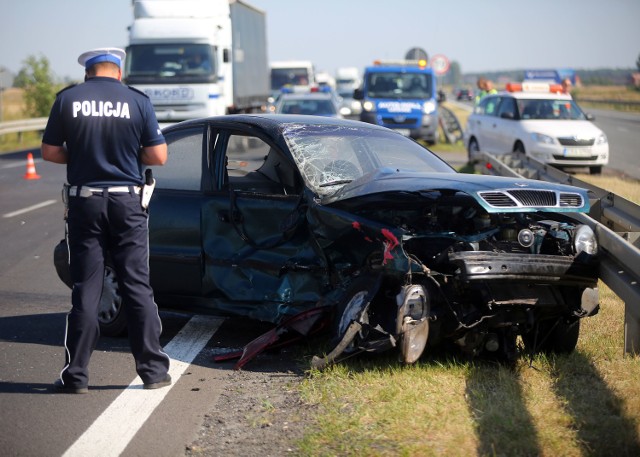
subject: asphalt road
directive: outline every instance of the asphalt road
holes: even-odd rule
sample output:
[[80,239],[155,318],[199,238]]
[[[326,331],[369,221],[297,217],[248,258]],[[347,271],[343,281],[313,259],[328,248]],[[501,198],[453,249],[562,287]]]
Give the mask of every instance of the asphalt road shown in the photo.
[[636,179],[640,179],[640,114],[632,113],[626,113],[613,111],[592,109],[584,109],[595,116],[595,123],[600,129],[604,131],[608,138],[610,149],[610,162],[607,168],[613,169],[623,173]]

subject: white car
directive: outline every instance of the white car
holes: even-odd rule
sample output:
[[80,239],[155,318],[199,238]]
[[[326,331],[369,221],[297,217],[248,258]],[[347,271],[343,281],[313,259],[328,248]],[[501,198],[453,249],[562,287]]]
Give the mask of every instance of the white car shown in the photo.
[[485,96],[475,107],[473,113],[469,116],[464,134],[470,164],[477,160],[479,151],[494,154],[504,154],[517,151],[559,168],[566,167],[588,167],[591,174],[599,174],[609,160],[609,147],[606,135],[591,122],[594,118],[584,113],[570,95],[562,93],[559,85],[539,84],[507,84],[507,91]]

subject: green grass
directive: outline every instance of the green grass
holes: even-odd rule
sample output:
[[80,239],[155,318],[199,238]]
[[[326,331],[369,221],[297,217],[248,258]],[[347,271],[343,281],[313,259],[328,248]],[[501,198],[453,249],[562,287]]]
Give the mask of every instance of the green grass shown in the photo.
[[602,285],[600,314],[584,320],[577,350],[572,355],[552,357],[535,356],[530,367],[527,359],[520,359],[515,369],[430,354],[414,365],[401,365],[392,356],[355,359],[333,366],[322,372],[313,372],[302,384],[302,394],[305,401],[317,406],[320,413],[299,444],[302,455],[315,456],[467,456],[520,455],[579,456],[583,455],[622,456],[640,455],[640,358],[623,356],[623,330],[624,306],[607,287]]

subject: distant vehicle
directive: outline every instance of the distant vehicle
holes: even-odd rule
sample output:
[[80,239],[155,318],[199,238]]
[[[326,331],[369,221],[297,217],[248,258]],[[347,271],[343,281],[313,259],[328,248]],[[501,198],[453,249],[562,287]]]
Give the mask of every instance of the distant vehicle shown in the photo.
[[606,134],[592,123],[593,116],[585,114],[569,94],[561,93],[561,86],[556,84],[540,83],[523,83],[519,84],[507,84],[507,91],[485,96],[475,108],[473,113],[469,116],[464,134],[470,162],[476,161],[478,151],[496,154],[503,154],[515,151],[521,152],[538,160],[560,168],[565,167],[588,167],[591,174],[599,174],[609,160],[609,146]]
[[153,104],[159,122],[171,122],[231,113],[260,111],[269,96],[269,80],[266,41],[266,17],[264,12],[255,8],[243,1],[229,1],[197,0],[186,2],[179,0],[138,0],[133,3],[134,20],[129,29],[129,40],[124,72],[124,81],[148,95]]
[[462,88],[464,89],[459,89],[456,94],[456,99],[459,101],[469,101],[474,100],[474,94],[472,90],[467,88]]
[[362,87],[354,91],[354,99],[362,101],[361,121],[384,126],[395,130],[406,136],[416,139],[423,139],[430,144],[437,143],[439,135],[438,115],[437,108],[438,104],[435,73],[424,60],[414,61],[403,60],[386,62],[377,61],[374,65],[365,68]]
[[300,114],[322,116],[341,118],[340,110],[335,96],[328,91],[322,92],[296,93],[283,93],[274,104],[276,114]]
[[339,90],[336,92],[341,99],[339,106],[340,106],[340,113],[345,117],[349,117],[358,118],[360,115],[362,110],[362,106],[360,101],[353,98],[353,89],[345,89],[341,91]]
[[523,81],[532,82],[544,82],[560,84],[565,78],[569,79],[574,86],[577,82],[577,76],[575,71],[571,68],[553,68],[551,69],[526,69],[524,72],[524,76]]
[[335,80],[336,84],[336,88],[339,93],[350,91],[351,93],[361,85],[362,80],[360,75],[360,71],[355,67],[341,67],[336,70],[336,75]]
[[271,93],[272,97],[276,97],[284,87],[288,88],[293,92],[309,92],[311,88],[316,85],[316,80],[315,67],[311,61],[279,61],[270,63],[270,69]]
[[336,83],[335,78],[328,73],[326,72],[317,72],[316,75],[316,84],[319,86],[327,86],[334,90],[336,89]]

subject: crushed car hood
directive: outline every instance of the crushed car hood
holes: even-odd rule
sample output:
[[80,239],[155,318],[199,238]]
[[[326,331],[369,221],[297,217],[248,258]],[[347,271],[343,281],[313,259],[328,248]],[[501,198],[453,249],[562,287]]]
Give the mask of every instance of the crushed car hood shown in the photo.
[[488,212],[521,212],[525,211],[588,212],[590,207],[588,191],[577,187],[528,179],[457,173],[422,173],[402,171],[389,168],[382,168],[347,184],[333,194],[322,199],[322,205],[328,205],[335,202],[350,200],[374,194],[403,192],[410,193],[438,191],[463,192],[471,196]]

